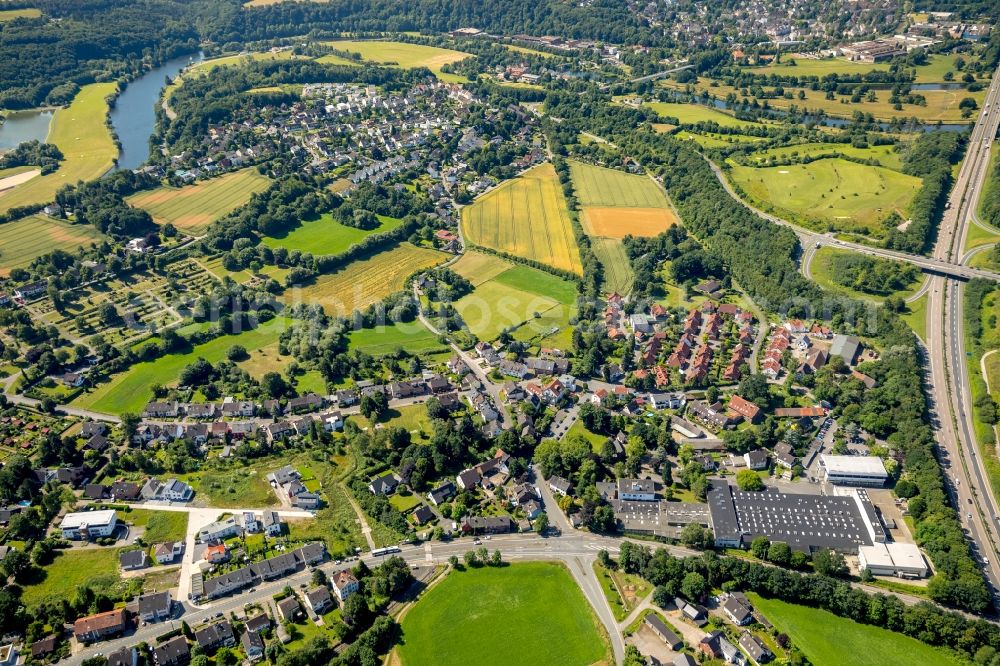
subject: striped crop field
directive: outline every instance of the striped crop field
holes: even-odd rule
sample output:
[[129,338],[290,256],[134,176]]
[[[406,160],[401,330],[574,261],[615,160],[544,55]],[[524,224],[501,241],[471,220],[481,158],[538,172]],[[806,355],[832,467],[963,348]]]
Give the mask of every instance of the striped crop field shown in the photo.
[[445,253],[404,243],[392,249],[379,253],[365,259],[354,261],[338,272],[319,276],[313,283],[304,287],[286,290],[284,297],[286,303],[320,304],[329,315],[349,315],[356,310],[361,310],[395,292],[405,288],[407,278],[419,271],[441,263],[451,256]]
[[74,224],[44,216],[37,215],[0,225],[0,276],[8,275],[11,269],[25,266],[38,257],[56,250],[71,252],[79,247],[102,241],[105,237],[94,227],[87,224]]
[[529,170],[515,179],[509,180],[462,210],[462,225],[465,236],[471,243],[498,250],[578,274],[583,271],[566,204],[553,165],[546,163]]
[[604,290],[611,292],[616,292],[620,294],[626,294],[630,292],[633,285],[635,276],[621,240],[610,238],[594,237],[591,242],[592,248],[598,260],[602,264],[604,271]]
[[570,159],[569,164],[576,194],[581,206],[651,208],[668,206],[667,199],[661,188],[646,175],[637,175],[576,161]]
[[158,224],[171,224],[180,231],[194,235],[202,235],[211,224],[249,201],[252,195],[267,188],[270,182],[268,178],[260,174],[252,167],[179,188],[162,187],[132,195],[127,200],[131,205],[146,210]]

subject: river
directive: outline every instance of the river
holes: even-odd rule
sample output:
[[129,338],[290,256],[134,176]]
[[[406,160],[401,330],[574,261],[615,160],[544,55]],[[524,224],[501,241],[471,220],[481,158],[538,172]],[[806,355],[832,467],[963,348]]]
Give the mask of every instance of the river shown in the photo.
[[200,52],[193,55],[186,55],[173,59],[158,67],[151,70],[129,84],[116,100],[115,108],[110,112],[110,120],[121,145],[121,152],[118,159],[118,169],[135,169],[142,165],[149,157],[149,139],[155,127],[155,108],[159,101],[167,77],[174,78],[189,64],[202,61],[204,55]]

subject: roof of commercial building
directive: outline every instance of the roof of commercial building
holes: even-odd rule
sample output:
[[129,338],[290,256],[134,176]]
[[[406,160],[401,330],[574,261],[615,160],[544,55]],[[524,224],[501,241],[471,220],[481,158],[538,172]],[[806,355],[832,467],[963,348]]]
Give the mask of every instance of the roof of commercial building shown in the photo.
[[829,455],[821,454],[821,464],[831,474],[866,475],[884,477],[888,477],[883,461],[875,456]]
[[863,546],[859,548],[859,553],[863,555],[866,562],[870,565],[882,567],[893,567],[903,569],[926,569],[927,565],[919,548],[915,544],[894,542],[889,544],[877,543],[871,546]]
[[716,538],[749,541],[758,536],[767,536],[770,540],[784,542],[794,549],[807,552],[820,548],[830,548],[842,551],[853,551],[862,545],[871,545],[873,540],[855,497],[799,494],[786,494],[771,490],[760,492],[743,492],[724,481],[711,481],[708,502]]
[[98,511],[80,512],[66,514],[60,524],[60,529],[78,529],[81,525],[86,524],[92,527],[97,526],[108,525],[115,520],[116,513],[115,510],[102,510]]

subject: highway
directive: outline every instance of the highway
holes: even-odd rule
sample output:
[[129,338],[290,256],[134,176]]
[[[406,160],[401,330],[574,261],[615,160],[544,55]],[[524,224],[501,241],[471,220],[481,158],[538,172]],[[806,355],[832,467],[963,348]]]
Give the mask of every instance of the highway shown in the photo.
[[[759,216],[775,224],[792,229],[798,237],[805,253],[811,253],[821,247],[828,246],[853,251],[860,254],[901,261],[914,265],[928,273],[967,280],[978,277],[1000,282],[1000,274],[990,271],[971,267],[951,260],[950,256],[942,258],[936,255],[930,257],[874,247],[858,243],[836,239],[830,234],[815,232],[804,228],[755,207],[743,199],[734,189],[719,166],[705,157],[719,181],[731,196]],[[954,203],[951,210],[946,212],[946,217],[955,211]]]
[[[973,548],[993,589],[994,601],[1000,607],[1000,564],[997,547],[1000,541],[1000,509],[990,487],[982,458],[977,453],[966,352],[964,346],[963,283],[932,276],[928,292],[927,359],[929,363],[928,378],[932,419],[941,452],[941,463],[949,483],[949,489],[959,509],[961,519],[971,538]],[[970,224],[975,224],[975,212],[988,174],[989,150],[1000,126],[1000,67],[994,75],[980,115],[971,133],[969,148],[955,184],[933,253],[934,259],[962,264],[973,256],[964,250]]]

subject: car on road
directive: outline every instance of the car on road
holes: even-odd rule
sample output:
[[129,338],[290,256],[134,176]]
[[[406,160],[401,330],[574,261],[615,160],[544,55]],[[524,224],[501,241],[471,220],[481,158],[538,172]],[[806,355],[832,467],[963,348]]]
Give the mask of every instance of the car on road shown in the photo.
[[973,504],[973,501],[971,497],[966,499],[969,504]]
[[967,513],[967,518],[971,520],[972,518],[972,513],[970,512]]
[[479,545],[482,543],[481,539],[477,538],[473,540],[475,545]]

